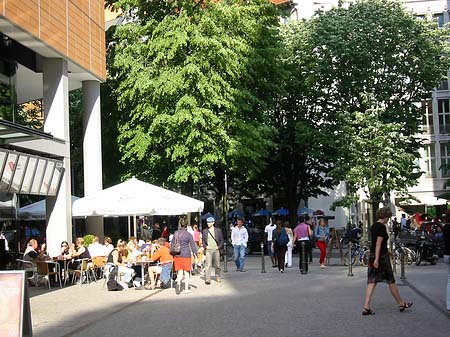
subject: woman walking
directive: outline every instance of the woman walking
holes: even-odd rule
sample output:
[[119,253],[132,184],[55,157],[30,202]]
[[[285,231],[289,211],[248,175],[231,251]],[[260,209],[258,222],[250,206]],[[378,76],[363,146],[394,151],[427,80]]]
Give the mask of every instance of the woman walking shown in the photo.
[[298,221],[299,221],[298,225],[294,228],[294,243],[298,246],[299,254],[299,267],[301,274],[307,274],[308,270],[308,255],[310,244],[310,238],[312,234],[312,231],[309,225],[305,223],[305,219],[303,216],[299,216]]
[[289,241],[289,237],[288,236],[285,228],[283,228],[281,220],[276,220],[276,227],[273,232],[272,235],[273,247],[276,258],[278,269],[281,273],[284,273],[285,263],[285,256],[287,249],[287,245]]
[[325,218],[321,218],[319,221],[319,225],[315,227],[314,233],[317,240],[317,245],[320,251],[320,256],[319,263],[320,261],[320,266],[322,269],[326,268],[324,263],[326,252],[327,243],[329,239],[329,231],[328,222]]
[[412,306],[413,302],[407,302],[402,299],[396,286],[389,255],[387,247],[388,235],[386,228],[386,225],[392,215],[391,211],[388,207],[384,207],[377,210],[377,222],[372,225],[371,229],[371,243],[368,270],[367,289],[366,287],[365,301],[362,313],[363,316],[375,314],[371,309],[371,301],[373,293],[377,283],[384,281],[388,283],[390,291],[397,303],[401,313]]
[[181,290],[181,284],[184,276],[184,280],[185,288],[184,293],[187,294],[191,292],[189,288],[189,283],[190,273],[192,266],[192,254],[196,257],[197,251],[197,246],[194,241],[193,237],[187,230],[187,221],[181,221],[181,226],[179,230],[174,233],[172,240],[177,240],[180,244],[180,254],[174,257],[174,268],[177,273],[176,286],[176,295],[180,294]]
[[292,268],[292,255],[294,240],[294,235],[292,230],[290,227],[289,221],[285,221],[284,223],[284,227],[287,233],[289,238],[289,242],[287,245],[287,249],[285,257],[285,266],[288,268]]

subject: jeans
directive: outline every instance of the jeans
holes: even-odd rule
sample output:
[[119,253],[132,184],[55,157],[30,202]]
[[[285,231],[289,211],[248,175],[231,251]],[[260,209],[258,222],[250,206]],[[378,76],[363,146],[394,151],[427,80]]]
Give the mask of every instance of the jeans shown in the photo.
[[448,274],[447,291],[447,296],[446,300],[447,310],[450,310],[450,255],[445,255],[444,257],[444,261],[448,266]]
[[[308,240],[298,240],[296,244],[297,244],[299,252],[299,267],[300,271],[307,272],[308,272],[308,265],[309,259],[308,257],[309,253],[310,241]],[[302,249],[302,243],[304,243],[304,249]],[[303,256],[303,252],[304,250],[304,254]]]
[[212,250],[207,248],[206,253],[205,275],[205,281],[210,281],[211,279],[211,268],[215,266],[215,274],[217,278],[221,277],[220,256],[220,251],[217,249]]
[[278,271],[279,270],[284,270],[285,266],[285,255],[287,251],[287,246],[285,245],[281,246],[275,246],[275,254],[277,258]]
[[160,279],[162,283],[166,284],[170,281],[172,269],[172,263],[166,263],[161,266],[162,267],[161,270]]
[[246,247],[243,245],[235,245],[234,248],[234,252],[236,268],[239,270],[243,270],[244,269],[245,259],[245,253]]

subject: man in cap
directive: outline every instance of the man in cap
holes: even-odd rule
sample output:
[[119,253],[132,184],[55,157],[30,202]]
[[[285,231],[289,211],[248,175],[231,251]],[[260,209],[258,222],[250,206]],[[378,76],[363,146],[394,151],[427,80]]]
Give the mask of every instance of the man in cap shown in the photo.
[[224,241],[222,230],[214,227],[215,221],[214,217],[208,217],[206,220],[207,224],[207,228],[202,231],[202,243],[205,250],[206,261],[205,268],[205,283],[209,285],[211,282],[211,268],[215,267],[216,282],[221,282],[220,252],[223,249]]

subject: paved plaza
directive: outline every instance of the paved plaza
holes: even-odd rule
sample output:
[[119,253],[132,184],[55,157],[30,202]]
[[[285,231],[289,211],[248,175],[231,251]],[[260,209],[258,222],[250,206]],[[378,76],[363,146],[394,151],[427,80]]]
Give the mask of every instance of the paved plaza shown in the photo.
[[450,318],[445,309],[445,290],[447,279],[447,266],[440,262],[436,265],[407,266],[407,281],[401,281],[398,272],[397,281],[402,296],[415,302],[411,310],[400,313],[385,284],[380,284],[375,291],[373,306],[376,315],[363,317],[361,313],[366,282],[366,268],[354,267],[354,277],[347,277],[348,268],[337,265],[338,258],[325,270],[320,269],[317,258],[311,266],[308,275],[301,275],[297,268],[287,269],[283,275],[269,265],[269,257],[265,257],[267,273],[261,273],[261,259],[257,256],[248,256],[246,262],[247,273],[235,272],[234,263],[228,263],[229,272],[224,274],[224,282],[205,285],[202,276],[193,276],[190,281],[192,293],[176,295],[174,289],[160,290],[128,290],[120,292],[108,292],[101,282],[67,287],[63,289],[53,288],[49,291],[43,287],[30,289],[33,331],[35,337],[88,336],[187,336],[337,336],[419,336],[450,337]]

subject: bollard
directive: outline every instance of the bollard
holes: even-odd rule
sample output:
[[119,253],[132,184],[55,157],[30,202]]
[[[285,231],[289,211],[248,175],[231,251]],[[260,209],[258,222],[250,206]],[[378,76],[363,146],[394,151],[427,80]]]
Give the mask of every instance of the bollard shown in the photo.
[[261,273],[266,273],[265,265],[264,250],[264,244],[262,241],[260,245],[261,249]]
[[227,264],[228,256],[227,242],[228,241],[224,240],[224,265],[223,272],[228,272]]
[[348,248],[349,249],[348,254],[348,272],[347,276],[349,277],[353,277],[354,275],[352,271],[352,246],[353,244],[350,239],[349,241]]
[[395,242],[391,240],[391,251],[393,254],[393,265],[392,263],[393,269],[393,273],[396,274],[397,257],[396,250]]
[[406,279],[405,272],[405,256],[404,249],[402,246],[400,258],[401,266],[401,274],[400,278],[401,280],[405,280]]

